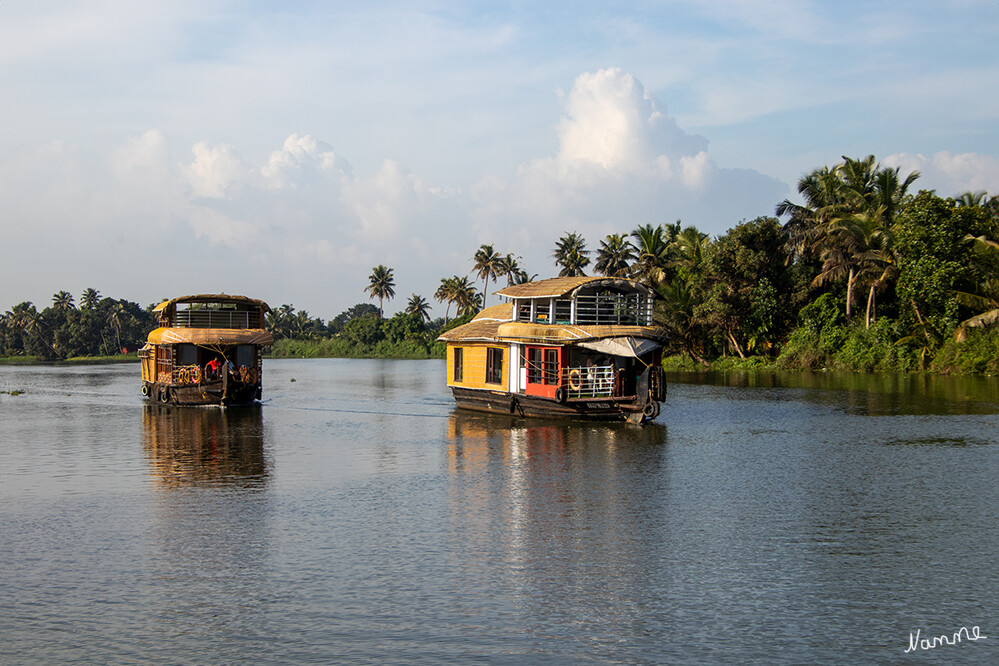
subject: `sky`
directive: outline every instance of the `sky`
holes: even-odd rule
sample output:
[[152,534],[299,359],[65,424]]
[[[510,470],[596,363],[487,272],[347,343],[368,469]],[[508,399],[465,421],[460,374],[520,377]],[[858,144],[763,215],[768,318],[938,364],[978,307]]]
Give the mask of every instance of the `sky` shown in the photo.
[[786,197],[798,202],[797,181],[813,169],[873,153],[881,164],[922,173],[915,187],[951,197],[972,190],[999,194],[999,5],[992,0],[843,2],[716,0],[558,2],[163,0],[126,3],[119,0],[0,0],[0,313],[25,300],[43,309],[61,289],[79,298],[85,288],[146,305],[185,294],[225,292],[250,296],[328,319],[369,297],[363,290],[374,265],[393,268],[396,298],[385,303],[387,315],[403,309],[412,293],[423,296],[441,317],[445,307],[432,298],[443,277],[472,274],[474,252],[484,243],[516,256],[529,273],[543,279],[558,273],[550,255],[560,235],[579,232],[594,252],[605,235],[678,220],[713,236],[773,210]]

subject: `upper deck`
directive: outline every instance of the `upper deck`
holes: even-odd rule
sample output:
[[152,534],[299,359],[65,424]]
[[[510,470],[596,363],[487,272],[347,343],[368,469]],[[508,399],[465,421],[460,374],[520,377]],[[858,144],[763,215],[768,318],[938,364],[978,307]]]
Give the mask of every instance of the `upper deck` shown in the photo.
[[160,328],[237,329],[264,329],[264,315],[271,310],[265,302],[243,296],[220,294],[209,294],[182,297],[165,301],[153,309],[158,315]]
[[574,277],[570,278],[557,278],[507,287],[495,293],[508,298],[513,302],[513,320],[524,323],[583,326],[651,326],[653,322],[653,292],[642,284],[628,279],[600,277]]
[[595,339],[630,337],[654,340],[661,338],[663,333],[652,321],[653,291],[633,280],[599,277],[576,277],[572,278],[555,278],[507,287],[496,292],[510,301],[482,311],[470,322],[441,334],[437,339],[456,344],[475,342],[541,342],[555,344],[576,344]]

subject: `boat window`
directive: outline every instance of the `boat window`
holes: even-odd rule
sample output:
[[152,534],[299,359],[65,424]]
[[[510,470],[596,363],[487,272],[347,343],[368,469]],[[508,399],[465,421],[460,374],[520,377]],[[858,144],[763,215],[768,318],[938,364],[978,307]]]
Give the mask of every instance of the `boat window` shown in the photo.
[[543,300],[535,301],[535,322],[549,324],[547,323],[552,323],[551,312],[551,301],[547,299]]
[[528,355],[527,376],[528,383],[542,383],[542,350],[538,348],[528,348],[527,355]]
[[457,346],[454,350],[453,382],[463,382],[463,349]]
[[548,385],[554,385],[558,384],[558,349],[544,349],[544,383]]
[[503,350],[496,348],[487,348],[486,371],[486,375],[485,379],[486,383],[498,384],[502,384],[502,372]]
[[559,352],[557,348],[542,348],[530,347],[527,352],[528,357],[527,376],[528,383],[548,385],[559,385]]
[[557,299],[555,302],[555,322],[559,324],[571,324],[571,317],[572,303],[571,299]]
[[181,366],[192,365],[198,364],[197,348],[194,344],[177,344],[176,353],[177,364]]
[[519,301],[515,301],[515,306],[517,310],[515,320],[522,322],[531,322],[531,305],[530,301],[517,300]]
[[235,361],[237,366],[247,366],[251,367],[256,365],[255,348],[253,345],[238,345],[236,349]]

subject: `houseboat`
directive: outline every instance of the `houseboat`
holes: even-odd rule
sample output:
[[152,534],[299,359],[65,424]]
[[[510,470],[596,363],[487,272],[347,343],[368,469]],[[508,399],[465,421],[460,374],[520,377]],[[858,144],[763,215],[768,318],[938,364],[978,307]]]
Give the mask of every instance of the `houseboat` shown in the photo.
[[536,417],[565,417],[643,422],[655,419],[665,398],[666,387],[662,365],[662,330],[652,325],[653,291],[639,283],[628,279],[601,277],[563,277],[510,286],[495,293],[509,300],[481,311],[473,320],[438,337],[447,344],[447,382],[459,408]]
[[157,402],[181,405],[234,405],[249,404],[261,398],[262,348],[273,344],[273,337],[264,327],[264,317],[271,310],[265,302],[241,296],[221,294],[187,296],[165,301],[153,309],[160,326],[150,333],[146,344],[139,352],[142,376],[141,394]]

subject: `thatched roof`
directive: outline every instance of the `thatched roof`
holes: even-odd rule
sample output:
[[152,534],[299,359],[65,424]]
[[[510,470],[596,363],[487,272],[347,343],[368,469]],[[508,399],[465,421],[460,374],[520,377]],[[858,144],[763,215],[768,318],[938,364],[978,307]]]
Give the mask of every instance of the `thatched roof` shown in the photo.
[[232,295],[222,293],[218,294],[205,294],[185,296],[163,301],[153,309],[153,312],[159,312],[169,308],[174,307],[178,304],[197,303],[231,303],[261,307],[265,313],[271,310],[266,302],[240,295]]
[[487,308],[479,313],[469,322],[445,332],[436,339],[443,341],[490,341],[495,340],[498,327],[502,324],[512,321],[513,303],[504,303]]
[[527,299],[536,298],[552,298],[564,296],[583,286],[599,287],[603,286],[649,293],[649,289],[640,283],[631,279],[596,276],[581,276],[579,277],[558,277],[506,287],[493,293],[509,298]]

